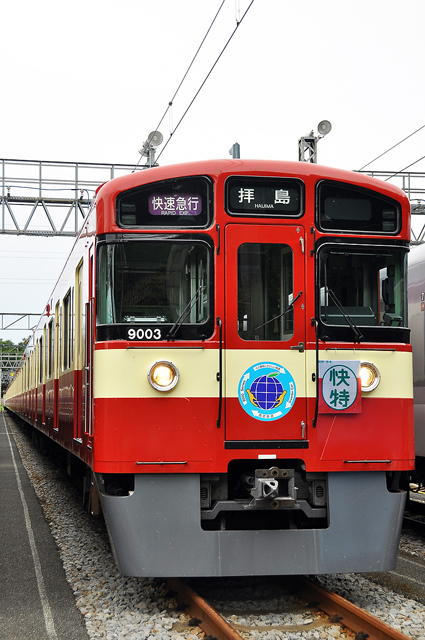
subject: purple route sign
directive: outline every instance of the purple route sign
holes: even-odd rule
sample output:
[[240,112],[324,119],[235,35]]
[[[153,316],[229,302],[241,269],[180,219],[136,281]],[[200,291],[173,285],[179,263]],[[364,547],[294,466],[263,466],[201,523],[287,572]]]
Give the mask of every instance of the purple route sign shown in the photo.
[[168,216],[198,216],[202,211],[202,200],[200,196],[195,194],[186,194],[170,195],[152,194],[148,200],[148,210],[151,215]]

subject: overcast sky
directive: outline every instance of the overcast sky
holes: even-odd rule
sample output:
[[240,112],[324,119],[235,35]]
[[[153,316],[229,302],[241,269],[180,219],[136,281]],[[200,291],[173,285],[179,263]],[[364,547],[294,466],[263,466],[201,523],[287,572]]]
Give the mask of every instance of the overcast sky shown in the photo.
[[[318,159],[321,164],[357,170],[425,124],[424,98],[425,0],[254,0],[214,70],[159,159],[161,165],[206,158],[228,158],[231,145],[239,141],[242,158],[298,159],[297,141],[325,118],[332,123],[332,132],[319,142]],[[72,2],[17,0],[3,3],[1,17],[0,58],[2,62],[2,95],[0,111],[0,158],[135,164],[139,158],[138,151],[149,132],[156,129],[223,0],[76,0]],[[71,243],[70,239],[0,237],[0,312],[42,312]],[[159,129],[166,142],[195,95],[249,5],[251,0],[226,0],[196,60]],[[367,168],[396,172],[425,156],[425,128]],[[17,341],[29,332],[0,332],[0,337]],[[425,159],[410,168],[415,171],[425,171]]]

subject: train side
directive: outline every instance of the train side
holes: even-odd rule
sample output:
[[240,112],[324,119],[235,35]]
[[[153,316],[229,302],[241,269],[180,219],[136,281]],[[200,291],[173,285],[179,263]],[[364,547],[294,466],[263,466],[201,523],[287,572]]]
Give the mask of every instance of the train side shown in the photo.
[[405,499],[400,480],[414,465],[412,355],[407,319],[407,258],[410,236],[410,205],[402,190],[369,177],[310,164],[265,161],[217,160],[154,168],[110,181],[101,187],[35,332],[34,344],[6,397],[6,407],[57,444],[83,469],[86,501],[93,511],[99,496],[118,566],[127,575],[145,576],[250,575],[351,572],[390,570],[395,564]]
[[424,341],[425,333],[425,245],[420,245],[412,248],[409,259],[409,287],[408,291],[409,309],[409,325],[411,329],[411,339],[413,354],[414,411],[415,433],[415,447],[416,463],[413,478],[422,486],[425,482],[425,345]]
[[32,426],[90,467],[93,465],[92,441],[92,424],[93,410],[91,394],[92,377],[91,354],[93,347],[94,309],[94,266],[95,220],[90,214],[86,219],[60,275],[24,356],[21,367],[12,385],[5,395],[5,405]]

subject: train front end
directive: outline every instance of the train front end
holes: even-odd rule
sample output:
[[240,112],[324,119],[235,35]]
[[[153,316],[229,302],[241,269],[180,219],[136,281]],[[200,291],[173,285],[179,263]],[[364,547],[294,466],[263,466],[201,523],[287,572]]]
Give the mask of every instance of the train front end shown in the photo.
[[402,474],[414,464],[411,353],[406,318],[406,266],[410,226],[407,198],[396,189],[363,176],[300,163],[263,162],[228,160],[151,169],[106,183],[97,194],[96,323],[92,358],[93,468],[118,566],[124,574],[140,576],[208,576],[325,573],[390,570],[395,564],[405,496],[400,489]]

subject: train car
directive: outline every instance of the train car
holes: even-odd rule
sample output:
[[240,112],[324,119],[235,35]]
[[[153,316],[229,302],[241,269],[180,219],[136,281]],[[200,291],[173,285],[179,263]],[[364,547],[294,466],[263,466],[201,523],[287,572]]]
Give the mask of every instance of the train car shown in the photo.
[[411,330],[411,341],[413,353],[414,412],[416,464],[412,479],[420,490],[425,486],[425,347],[424,343],[425,331],[425,245],[423,244],[412,248],[409,258],[408,277],[408,306],[409,326]]
[[99,495],[117,563],[122,573],[135,576],[224,576],[385,571],[395,566],[405,500],[401,479],[414,464],[412,356],[407,318],[407,258],[410,236],[410,205],[400,189],[364,175],[306,163],[231,159],[156,167],[112,180],[99,188],[88,216],[36,330],[34,347],[6,396],[6,407],[62,447],[85,468],[85,491],[92,506]]

